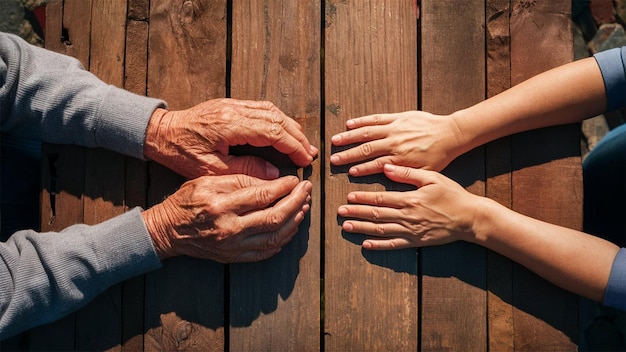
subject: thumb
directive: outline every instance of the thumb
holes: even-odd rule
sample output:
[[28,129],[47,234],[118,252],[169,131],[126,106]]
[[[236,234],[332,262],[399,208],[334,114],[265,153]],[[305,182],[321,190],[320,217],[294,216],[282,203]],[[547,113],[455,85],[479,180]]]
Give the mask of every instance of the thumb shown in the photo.
[[279,177],[279,169],[272,164],[260,158],[252,156],[225,156],[221,158],[228,167],[228,174],[243,174],[256,177],[261,179],[270,180],[275,179]]
[[384,172],[387,177],[392,180],[396,182],[410,184],[417,186],[419,188],[424,186],[435,182],[435,177],[437,173],[433,171],[422,169],[418,169],[390,164],[384,164]]

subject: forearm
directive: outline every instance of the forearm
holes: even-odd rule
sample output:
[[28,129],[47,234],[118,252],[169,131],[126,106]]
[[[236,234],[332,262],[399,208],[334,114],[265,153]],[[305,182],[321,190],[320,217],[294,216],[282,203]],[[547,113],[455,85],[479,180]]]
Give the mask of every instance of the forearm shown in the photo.
[[494,201],[484,198],[481,204],[481,211],[474,229],[475,238],[474,242],[501,254],[526,267],[551,282],[565,289],[597,301],[602,301],[607,285],[614,259],[619,249],[616,245],[597,237],[585,234],[581,232],[547,223],[522,215],[500,205]]
[[578,122],[604,112],[607,105],[606,92],[602,74],[595,58],[588,58],[564,65],[545,72],[527,80],[502,93],[466,109],[456,112],[452,116],[458,127],[465,145],[464,151],[468,151],[478,146],[501,137],[516,133],[549,126]]
[[88,147],[101,147],[139,158],[143,158],[143,147],[145,132],[150,116],[157,107],[164,107],[165,103],[159,100],[136,95],[122,89],[106,84],[84,69],[76,59],[29,45],[16,36],[0,33],[0,122],[3,132],[17,137],[63,144],[75,144]]
[[79,225],[72,226],[58,233],[37,233],[33,231],[21,231],[12,235],[7,242],[0,243],[0,339],[10,336],[26,329],[58,319],[85,304],[111,285],[159,267],[160,263],[157,257],[139,211],[137,209],[95,226]]

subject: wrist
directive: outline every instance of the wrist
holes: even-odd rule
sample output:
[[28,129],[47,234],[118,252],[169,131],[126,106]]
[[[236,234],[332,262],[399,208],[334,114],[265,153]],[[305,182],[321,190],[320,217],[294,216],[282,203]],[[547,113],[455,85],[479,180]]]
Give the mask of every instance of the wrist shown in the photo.
[[504,218],[508,209],[494,200],[484,197],[476,196],[477,199],[474,203],[474,208],[472,228],[472,238],[467,241],[489,248],[489,244],[493,239],[494,234],[498,234],[497,227],[497,223],[498,219]]
[[162,136],[165,116],[169,111],[158,107],[152,114],[146,129],[146,135],[144,143],[144,156],[148,159],[159,162],[163,154],[163,146],[161,145],[166,139]]
[[465,153],[480,145],[472,119],[468,116],[469,112],[465,109],[463,110],[459,110],[449,115],[449,118],[451,125],[450,129],[452,130],[456,140],[455,157]]
[[151,238],[156,252],[160,260],[162,260],[176,255],[173,250],[171,242],[169,239],[168,232],[160,216],[155,209],[158,205],[141,213],[141,215]]

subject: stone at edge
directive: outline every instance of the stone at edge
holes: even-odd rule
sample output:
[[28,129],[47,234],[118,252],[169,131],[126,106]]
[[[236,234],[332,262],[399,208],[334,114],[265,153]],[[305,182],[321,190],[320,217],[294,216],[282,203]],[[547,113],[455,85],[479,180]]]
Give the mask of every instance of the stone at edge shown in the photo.
[[602,24],[615,22],[615,9],[612,0],[591,0],[589,3],[589,8],[591,12],[593,18],[598,26],[602,25]]
[[588,44],[589,49],[593,53],[604,51],[613,48],[620,47],[626,45],[626,33],[621,25],[616,23],[610,24],[605,24],[600,27],[592,40]]
[[626,0],[615,0],[615,7],[617,16],[622,22],[626,22]]

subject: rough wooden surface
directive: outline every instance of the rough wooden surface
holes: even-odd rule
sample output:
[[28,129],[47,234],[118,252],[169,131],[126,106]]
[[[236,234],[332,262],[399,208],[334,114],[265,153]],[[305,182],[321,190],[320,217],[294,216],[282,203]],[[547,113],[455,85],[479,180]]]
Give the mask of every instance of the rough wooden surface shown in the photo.
[[[235,264],[230,266],[230,349],[234,351],[253,350],[298,351],[320,351],[320,251],[321,247],[320,230],[320,164],[319,159],[312,166],[300,171],[299,176],[310,180],[314,185],[311,211],[293,239],[277,256],[260,263]],[[303,127],[305,133],[310,140],[319,140],[321,104],[320,97],[320,28],[319,23],[321,7],[319,1],[269,1],[233,2],[232,21],[232,53],[231,96],[238,99],[270,100],[287,115],[295,118]],[[295,167],[287,167],[282,170],[282,174],[297,174]]]
[[[421,63],[422,82],[421,109],[438,114],[447,114],[474,104],[484,99],[485,91],[485,59],[484,18],[485,4],[484,0],[459,1],[453,0],[422,2]],[[457,350],[479,351],[487,349],[486,310],[486,251],[482,248],[464,243],[455,243],[449,246],[421,248],[422,280],[421,310],[422,320],[421,346],[424,351]],[[479,148],[457,159],[442,172],[460,183],[473,193],[484,195],[484,160],[483,149]]]
[[[392,183],[380,175],[361,178],[347,177],[347,167],[331,167],[327,159],[336,149],[329,144],[330,136],[345,129],[345,119],[362,115],[418,109],[445,114],[492,96],[534,74],[571,60],[570,1],[452,0],[326,0],[304,1],[274,0],[233,1],[227,0],[60,0],[47,5],[47,48],[76,57],[101,79],[139,94],[166,99],[171,109],[182,109],[212,98],[227,97],[270,100],[300,123],[309,139],[322,150],[310,168],[297,169],[285,162],[282,171],[314,182],[312,208],[295,238],[279,255],[263,263],[226,266],[193,258],[175,258],[165,261],[162,269],[114,286],[83,309],[59,321],[25,333],[0,348],[28,350],[189,350],[193,351],[378,350],[490,350],[496,351],[575,350],[577,341],[577,299],[499,255],[464,243],[417,250],[372,253],[359,248],[363,237],[342,233],[336,211],[350,190],[405,190],[409,187]],[[477,149],[453,162],[444,172],[474,193],[485,195],[522,213],[569,227],[580,228],[582,200],[577,126],[564,126],[504,138]],[[184,180],[159,165],[76,147],[46,145],[43,151],[42,231],[57,231],[78,222],[96,223],[132,208],[151,206],[176,190]]]
[[[151,2],[149,32],[147,85],[148,95],[161,98],[167,101],[171,109],[185,109],[209,99],[226,97],[226,1],[168,1]],[[177,257],[165,261],[161,270],[147,274],[145,284],[145,348],[149,350],[161,350],[182,349],[198,351],[223,351],[225,344],[225,266],[214,262],[183,257]],[[167,195],[173,193],[183,180],[159,165],[150,164],[150,183],[148,187],[148,206],[159,202]]]
[[[490,349],[496,351],[515,351],[515,336],[512,300],[512,261],[494,252],[488,251],[487,256],[487,288],[488,340]],[[508,0],[487,0],[486,7],[486,35],[487,67],[487,98],[497,95],[511,86],[511,76],[510,13],[511,5]],[[512,207],[511,176],[511,137],[508,136],[485,145],[486,175],[485,195],[497,201],[508,208]]]
[[[512,137],[512,208],[520,213],[552,223],[577,229],[582,228],[582,175],[580,165],[580,125],[575,124],[564,126],[523,133]],[[515,345],[517,349],[532,351],[541,350],[571,350],[576,348],[578,326],[577,297],[546,282],[519,265],[514,265],[513,276],[513,292],[515,335]],[[567,0],[517,3],[511,9],[510,31],[511,35],[511,84],[514,85],[538,73],[573,60],[573,44],[571,24],[569,17],[571,2]]]
[[[392,252],[364,252],[359,246],[364,236],[342,233],[340,225],[342,221],[336,214],[338,206],[345,203],[347,192],[357,190],[391,190],[400,188],[380,175],[355,179],[348,176],[346,167],[331,167],[327,161],[325,174],[325,267],[324,280],[325,310],[324,321],[325,349],[331,351],[416,350],[418,342],[418,257],[415,249]],[[418,81],[417,72],[417,22],[410,2],[376,0],[365,4],[359,0],[347,1],[327,1],[325,9],[325,62],[324,66],[326,155],[337,150],[330,145],[330,136],[345,129],[345,121],[350,118],[368,114],[405,111],[417,108]]]

